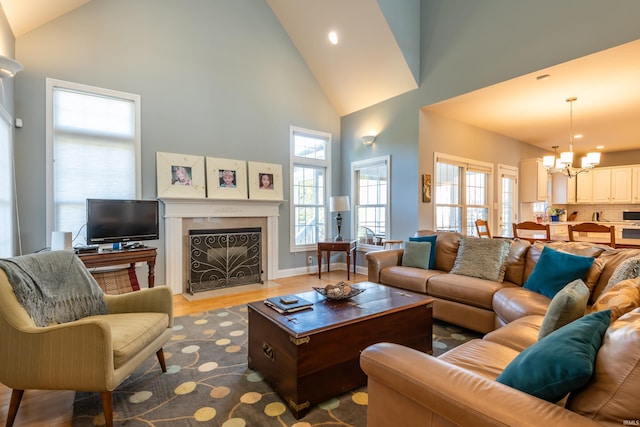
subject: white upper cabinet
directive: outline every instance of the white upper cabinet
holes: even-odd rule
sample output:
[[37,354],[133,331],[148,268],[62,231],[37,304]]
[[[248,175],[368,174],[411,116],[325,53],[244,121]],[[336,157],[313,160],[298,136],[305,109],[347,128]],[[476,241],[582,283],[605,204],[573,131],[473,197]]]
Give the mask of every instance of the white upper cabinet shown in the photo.
[[576,203],[592,203],[592,182],[593,170],[587,173],[579,173],[576,177],[571,179],[576,179]]
[[545,201],[547,197],[547,172],[542,163],[542,159],[536,158],[531,159],[526,159],[521,161],[520,172],[520,184],[520,202],[536,202]]
[[632,203],[632,177],[633,167],[619,167],[611,169],[611,203]]

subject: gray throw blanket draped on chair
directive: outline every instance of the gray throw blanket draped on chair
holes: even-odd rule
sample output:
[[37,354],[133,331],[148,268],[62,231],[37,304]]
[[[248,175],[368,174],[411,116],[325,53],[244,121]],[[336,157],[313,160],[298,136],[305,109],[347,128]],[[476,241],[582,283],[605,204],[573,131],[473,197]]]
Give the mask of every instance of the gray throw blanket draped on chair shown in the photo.
[[72,251],[50,251],[4,259],[0,259],[0,266],[6,273],[13,287],[14,292],[18,300],[33,319],[37,326],[47,326],[54,322],[64,323],[93,315],[106,314],[108,311],[101,288],[79,258]]

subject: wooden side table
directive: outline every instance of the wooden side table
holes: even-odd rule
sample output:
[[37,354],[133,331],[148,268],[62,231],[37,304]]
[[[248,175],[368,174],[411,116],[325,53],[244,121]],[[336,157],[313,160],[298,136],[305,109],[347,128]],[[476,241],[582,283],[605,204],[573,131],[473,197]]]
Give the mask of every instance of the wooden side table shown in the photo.
[[78,256],[87,268],[110,266],[128,264],[133,268],[137,262],[147,262],[148,268],[148,287],[153,289],[155,276],[154,271],[157,249],[152,247],[144,247],[142,248],[119,250],[110,250],[99,252],[78,254]]
[[356,248],[357,240],[336,241],[330,241],[318,242],[317,247],[318,255],[318,273],[319,279],[321,278],[322,260],[322,252],[328,252],[327,257],[327,272],[330,272],[330,256],[332,251],[337,251],[346,252],[347,278],[349,281],[350,277],[350,272],[349,268],[350,262],[350,258],[353,257],[353,264],[354,276],[356,272]]

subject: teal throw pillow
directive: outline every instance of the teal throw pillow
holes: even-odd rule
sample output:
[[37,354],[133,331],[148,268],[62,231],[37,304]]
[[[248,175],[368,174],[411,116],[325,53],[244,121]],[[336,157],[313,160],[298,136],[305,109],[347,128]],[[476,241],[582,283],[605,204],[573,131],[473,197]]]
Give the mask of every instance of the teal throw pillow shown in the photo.
[[504,370],[498,377],[496,381],[550,402],[556,402],[560,400],[567,394],[585,385],[592,376],[597,353],[602,343],[602,339],[610,323],[611,310],[605,310],[587,315],[570,323],[548,335],[519,354]]
[[402,266],[415,267],[425,269],[429,269],[429,258],[431,250],[431,242],[408,242],[405,242],[405,246],[402,261]]
[[530,290],[546,296],[552,298],[567,284],[577,279],[585,277],[594,262],[594,258],[577,255],[572,254],[555,250],[545,246],[535,267],[523,287]]
[[435,267],[436,247],[436,243],[437,235],[431,235],[427,236],[423,236],[411,237],[410,236],[409,241],[422,242],[431,242],[431,250],[429,260],[429,269],[434,269]]
[[589,289],[581,279],[577,279],[567,285],[553,297],[545,315],[539,332],[538,339],[542,339],[547,335],[565,325],[581,317],[585,314],[588,300],[590,295]]

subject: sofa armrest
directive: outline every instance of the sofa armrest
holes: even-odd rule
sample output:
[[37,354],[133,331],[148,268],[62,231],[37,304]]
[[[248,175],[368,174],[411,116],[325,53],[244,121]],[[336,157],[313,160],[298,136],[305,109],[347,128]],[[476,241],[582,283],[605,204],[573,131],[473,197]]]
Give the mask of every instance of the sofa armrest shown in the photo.
[[121,313],[154,312],[166,313],[169,317],[169,327],[173,327],[173,295],[171,289],[166,286],[159,286],[159,287],[144,289],[128,293],[116,295],[105,295],[105,300],[108,306],[109,314]]
[[424,353],[395,344],[379,343],[369,347],[362,352],[359,363],[368,377],[368,427],[378,427],[396,425],[414,425],[420,419],[420,426],[461,425],[486,426],[543,426],[566,425],[595,426],[599,424],[559,406],[534,397]]
[[380,283],[380,273],[384,268],[401,265],[404,251],[403,249],[392,249],[388,250],[374,251],[366,253],[366,258],[368,262],[368,281],[376,283]]

